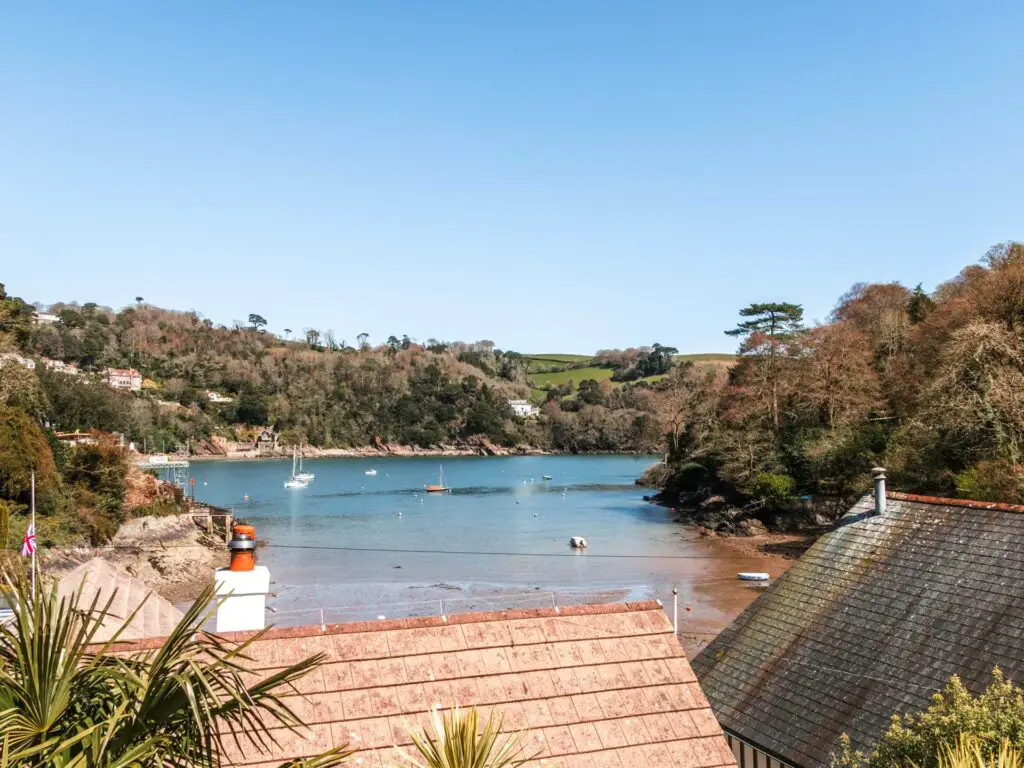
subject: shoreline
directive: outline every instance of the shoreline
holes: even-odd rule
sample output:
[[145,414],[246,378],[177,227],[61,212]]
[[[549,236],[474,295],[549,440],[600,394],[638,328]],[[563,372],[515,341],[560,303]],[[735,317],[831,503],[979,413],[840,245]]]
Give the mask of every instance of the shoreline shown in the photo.
[[[408,458],[508,457],[523,456],[631,456],[656,458],[658,454],[649,454],[645,452],[615,451],[573,452],[530,448],[495,448],[490,450],[481,448],[421,448],[409,446],[396,446],[387,450],[382,450],[369,446],[361,448],[315,448],[307,446],[303,453],[304,460],[343,458],[368,459]],[[181,456],[191,462],[224,461],[247,462],[290,459],[292,455],[290,451],[279,449],[275,452],[258,454],[244,451],[231,451],[220,454],[201,454]]]

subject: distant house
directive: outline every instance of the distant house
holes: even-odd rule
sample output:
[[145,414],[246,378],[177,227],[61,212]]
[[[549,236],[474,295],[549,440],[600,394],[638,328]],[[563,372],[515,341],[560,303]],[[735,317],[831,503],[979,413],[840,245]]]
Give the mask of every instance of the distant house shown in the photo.
[[541,410],[527,400],[517,399],[508,401],[510,407],[517,416],[525,418],[537,416]]
[[33,317],[33,321],[35,324],[44,325],[55,324],[60,322],[60,318],[56,314],[41,312],[36,312]]
[[883,479],[878,500],[866,495],[842,518],[836,530],[824,536],[694,660],[694,668],[742,768],[825,767],[845,732],[855,749],[868,752],[886,730],[894,713],[926,709],[932,697],[955,673],[974,694],[985,688],[994,666],[1019,683],[1024,674],[1024,507],[885,492]]
[[207,391],[205,394],[209,401],[213,403],[220,404],[230,403],[234,401],[234,398],[214,391]]
[[67,375],[76,376],[81,374],[80,370],[76,365],[58,360],[43,358],[42,363],[47,370],[61,373]]
[[142,376],[136,369],[128,369],[108,368],[105,375],[106,381],[109,386],[115,389],[134,391],[139,391],[142,387]]
[[19,365],[29,370],[34,370],[36,366],[35,361],[31,359],[14,352],[0,353],[0,369],[7,365]]
[[277,446],[277,435],[271,426],[260,431],[255,442],[254,449],[261,453],[265,451],[272,452],[276,450]]

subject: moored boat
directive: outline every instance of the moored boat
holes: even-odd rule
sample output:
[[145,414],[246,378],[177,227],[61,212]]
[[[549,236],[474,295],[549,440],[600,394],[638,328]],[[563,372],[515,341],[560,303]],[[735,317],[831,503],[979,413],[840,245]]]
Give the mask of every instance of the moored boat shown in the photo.
[[424,486],[426,492],[433,493],[448,492],[450,489],[444,485],[443,466],[440,466],[439,479],[438,485],[430,484]]

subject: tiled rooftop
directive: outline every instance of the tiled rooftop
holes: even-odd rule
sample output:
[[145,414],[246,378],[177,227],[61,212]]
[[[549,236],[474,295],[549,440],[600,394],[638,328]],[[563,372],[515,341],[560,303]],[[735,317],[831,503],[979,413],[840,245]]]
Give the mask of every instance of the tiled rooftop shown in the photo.
[[409,728],[418,732],[427,724],[431,707],[476,707],[483,718],[492,712],[504,716],[504,731],[528,730],[526,746],[537,758],[528,765],[555,768],[646,768],[735,766],[735,761],[668,620],[658,602],[538,609],[333,625],[274,629],[250,648],[261,672],[267,673],[322,651],[329,662],[299,683],[300,693],[288,702],[309,727],[301,734],[277,731],[280,744],[271,754],[230,754],[231,765],[274,765],[289,757],[308,755],[344,742],[359,750],[352,765],[376,767],[394,765],[399,756],[396,748],[410,748]]
[[168,636],[184,615],[168,601],[155,592],[143,582],[98,556],[78,566],[63,577],[58,585],[58,597],[70,599],[78,591],[78,606],[89,607],[98,594],[97,607],[102,608],[113,597],[108,612],[94,638],[95,642],[103,642],[110,639],[127,618],[142,604],[142,608],[122,632],[120,638],[127,640]]
[[1024,671],[1024,507],[891,493],[885,515],[875,515],[872,496],[863,497],[832,532],[825,535],[696,658],[694,665],[721,724],[733,734],[797,767],[827,766],[843,732],[848,734],[855,749],[869,751],[888,726],[892,713],[922,710],[953,673],[973,692],[980,692],[990,680],[992,668],[998,665],[1009,678],[1020,683]]

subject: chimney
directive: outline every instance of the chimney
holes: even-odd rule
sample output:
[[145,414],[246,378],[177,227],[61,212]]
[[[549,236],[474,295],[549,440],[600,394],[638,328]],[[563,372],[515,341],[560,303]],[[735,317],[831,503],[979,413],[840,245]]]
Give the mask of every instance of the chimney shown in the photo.
[[230,566],[215,570],[215,593],[218,604],[216,618],[216,632],[259,630],[265,628],[265,610],[266,596],[269,591],[269,572],[266,567],[254,565],[256,544],[254,526],[236,524],[232,529],[232,537],[228,545],[231,555]]
[[875,514],[880,516],[885,514],[886,510],[886,478],[885,469],[881,467],[874,467],[872,471],[874,486]]

